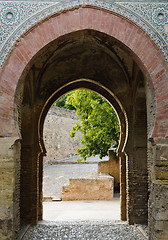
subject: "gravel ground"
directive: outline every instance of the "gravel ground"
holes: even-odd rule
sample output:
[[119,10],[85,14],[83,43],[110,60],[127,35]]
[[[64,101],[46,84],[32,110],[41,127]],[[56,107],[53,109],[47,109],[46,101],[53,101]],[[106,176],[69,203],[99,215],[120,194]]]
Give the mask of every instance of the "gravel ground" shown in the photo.
[[138,226],[131,226],[121,222],[89,222],[81,222],[79,223],[75,222],[71,223],[63,222],[48,222],[40,224],[36,226],[29,229],[29,230],[23,239],[24,240],[142,240],[146,239],[140,232],[137,227]]

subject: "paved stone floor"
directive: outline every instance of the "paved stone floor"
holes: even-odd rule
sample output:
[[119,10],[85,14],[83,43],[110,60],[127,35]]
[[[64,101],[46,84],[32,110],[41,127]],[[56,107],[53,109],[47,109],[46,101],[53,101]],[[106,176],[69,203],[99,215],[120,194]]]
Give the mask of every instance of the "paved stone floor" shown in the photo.
[[36,226],[29,229],[23,240],[142,240],[146,239],[140,231],[136,226],[130,226],[125,223],[119,222],[92,222],[86,221],[88,222],[51,222],[41,223]]

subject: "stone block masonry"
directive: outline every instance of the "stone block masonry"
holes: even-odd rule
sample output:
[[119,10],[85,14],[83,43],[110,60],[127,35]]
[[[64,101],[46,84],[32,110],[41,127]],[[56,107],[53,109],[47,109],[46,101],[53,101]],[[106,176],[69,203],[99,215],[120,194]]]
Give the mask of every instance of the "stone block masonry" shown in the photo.
[[18,221],[13,222],[13,214],[15,217],[19,216],[19,177],[16,173],[15,170],[15,166],[19,172],[20,167],[19,162],[19,157],[20,145],[18,141],[17,142],[15,138],[11,137],[12,138],[0,138],[0,150],[1,148],[0,155],[0,199],[0,238],[1,240],[6,239],[14,239],[12,235],[16,237],[17,238],[19,231],[19,218],[17,218]]
[[74,111],[69,110],[53,106],[48,113],[45,121],[44,128],[44,137],[45,145],[47,152],[47,156],[43,159],[46,163],[51,160],[57,160],[69,157],[77,154],[77,149],[81,146],[80,143],[79,136],[81,136],[82,135],[78,132],[74,138],[70,138],[70,133],[72,130],[72,128],[79,119],[78,118]]
[[97,163],[93,164],[81,164],[76,161],[76,164],[61,164],[45,165],[44,168],[43,188],[43,198],[45,199],[49,199],[54,198],[61,199],[61,197],[62,187],[65,186],[69,184],[69,179],[73,179],[86,178],[96,177],[97,175],[98,168]]
[[70,183],[69,186],[66,186],[62,188],[62,200],[64,201],[83,200],[111,200],[113,199],[114,185],[114,178],[108,175],[106,176],[100,176],[96,178],[88,179],[90,178],[76,179],[70,179]]

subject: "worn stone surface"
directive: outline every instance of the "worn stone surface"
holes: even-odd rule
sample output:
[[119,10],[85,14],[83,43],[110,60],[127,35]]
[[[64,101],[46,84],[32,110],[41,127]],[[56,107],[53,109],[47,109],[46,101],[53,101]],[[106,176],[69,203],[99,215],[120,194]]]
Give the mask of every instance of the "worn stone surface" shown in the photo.
[[[150,175],[151,182],[150,189],[149,206],[149,210],[151,214],[151,218],[149,220],[149,230],[151,233],[151,239],[167,239],[168,237],[168,200],[167,202],[168,196],[168,157],[167,153],[168,149],[168,139],[159,138],[157,139],[153,139],[155,140],[150,142],[153,147],[151,152],[151,156],[152,156],[154,160],[151,164]],[[154,231],[153,229],[152,225],[153,227],[154,225]]]
[[53,199],[51,198],[61,199],[61,197],[62,187],[69,184],[69,179],[74,178],[81,178],[96,177],[98,174],[98,168],[97,163],[93,163],[95,164],[68,164],[48,165],[44,166],[44,170],[43,189],[43,198],[46,199]]
[[67,222],[80,221],[91,221],[89,222],[96,221],[111,221],[119,221],[120,219],[120,198],[118,194],[114,194],[114,198],[110,201],[102,200],[90,201],[92,200],[68,201],[47,201],[43,202],[43,221],[58,221],[62,222],[67,221]]
[[114,187],[119,190],[120,178],[120,168],[119,159],[115,154],[114,152],[110,150],[109,153],[109,161],[102,162],[98,163],[98,172],[103,174],[104,173],[108,174],[114,177]]
[[[11,138],[9,137],[5,138],[0,138],[0,194],[0,239],[11,239],[13,235],[14,237],[18,237],[19,215],[17,216],[19,209],[18,201],[19,199],[19,176],[15,174],[15,169],[16,167],[19,172],[19,166],[18,161],[20,154],[20,149],[18,144],[17,143],[16,138]],[[17,219],[15,223],[13,221],[14,216]],[[15,225],[15,232],[13,232],[13,229]]]
[[114,178],[110,176],[103,176],[103,175],[96,178],[88,179],[89,178],[81,179],[70,179],[69,186],[64,186],[62,189],[62,199],[63,201],[82,200],[111,200],[113,199],[114,187]]
[[52,161],[53,160],[57,160],[69,157],[77,154],[77,150],[80,146],[80,143],[79,138],[81,135],[78,131],[74,138],[71,138],[70,135],[72,128],[78,120],[77,116],[74,111],[58,108],[53,106],[48,113],[45,120],[44,127],[44,139],[45,147],[47,152],[46,155],[48,155],[44,158],[44,162]]

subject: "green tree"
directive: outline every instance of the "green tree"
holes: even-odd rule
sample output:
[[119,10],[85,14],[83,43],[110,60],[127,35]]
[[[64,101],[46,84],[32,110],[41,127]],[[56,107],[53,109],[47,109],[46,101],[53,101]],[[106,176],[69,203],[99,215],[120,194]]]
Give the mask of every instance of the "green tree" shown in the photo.
[[74,137],[77,131],[80,131],[82,134],[81,141],[82,147],[77,150],[77,152],[85,161],[87,157],[98,155],[101,158],[108,155],[108,150],[111,146],[111,144],[115,142],[117,147],[119,141],[120,129],[118,119],[111,105],[103,98],[99,95],[91,91],[84,89],[80,89],[74,91],[66,100],[66,105],[72,105],[76,109],[76,113],[80,119],[80,123],[76,122],[76,124],[73,128],[71,133],[71,137]]
[[67,109],[71,110],[75,110],[75,109],[72,105],[67,103],[68,104],[64,104],[66,103],[66,99],[74,92],[70,92],[64,95],[53,104],[53,105],[58,107]]

